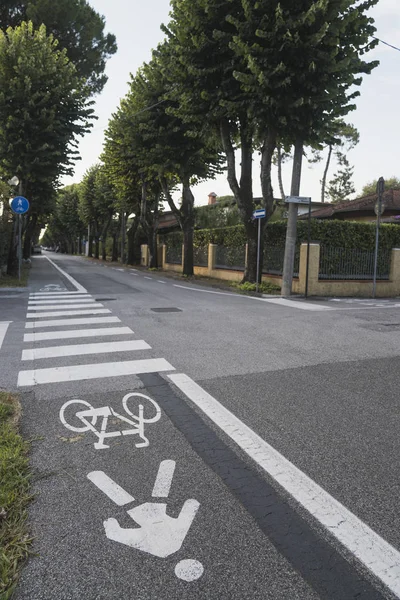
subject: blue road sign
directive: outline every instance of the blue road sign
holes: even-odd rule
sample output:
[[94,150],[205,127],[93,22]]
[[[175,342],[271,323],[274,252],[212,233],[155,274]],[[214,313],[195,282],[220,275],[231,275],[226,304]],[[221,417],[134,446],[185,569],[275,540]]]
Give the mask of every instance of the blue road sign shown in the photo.
[[21,196],[16,196],[18,197],[13,198],[10,205],[13,212],[17,214],[25,214],[29,209],[29,202],[25,197]]
[[266,210],[264,209],[258,209],[253,212],[253,218],[258,219],[265,218],[266,214]]

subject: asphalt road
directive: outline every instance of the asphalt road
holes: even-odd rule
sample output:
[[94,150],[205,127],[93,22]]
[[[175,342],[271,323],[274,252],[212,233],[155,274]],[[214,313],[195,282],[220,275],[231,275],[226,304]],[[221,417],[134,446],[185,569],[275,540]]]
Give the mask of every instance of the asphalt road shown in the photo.
[[26,564],[15,596],[16,600],[179,599],[375,599],[400,597],[400,484],[399,319],[400,302],[395,299],[382,301],[253,299],[170,279],[156,273],[100,265],[86,259],[49,253],[50,263],[45,256],[34,257],[28,291],[0,293],[1,322],[8,322],[0,355],[0,386],[20,391],[23,409],[22,432],[33,440],[31,462],[33,470],[35,499],[30,510],[35,555]]

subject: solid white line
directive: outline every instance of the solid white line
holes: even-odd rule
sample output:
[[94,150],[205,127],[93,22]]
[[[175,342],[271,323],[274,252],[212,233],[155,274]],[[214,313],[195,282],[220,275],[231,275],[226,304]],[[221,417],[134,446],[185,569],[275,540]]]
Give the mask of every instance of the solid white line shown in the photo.
[[153,488],[152,497],[167,498],[169,494],[171,486],[176,464],[174,460],[165,460],[160,463],[158,472],[155,483]]
[[128,327],[111,327],[109,328],[85,329],[57,331],[36,333],[29,333],[24,335],[24,342],[35,342],[47,340],[93,337],[97,337],[134,334],[134,332]]
[[93,471],[88,474],[87,477],[92,483],[106,495],[116,504],[119,506],[123,506],[136,500],[127,492],[109,477],[102,471]]
[[219,292],[194,288],[188,286],[184,286],[176,284],[173,284],[173,287],[175,287],[187,290],[199,292],[204,293],[220,295],[235,297],[242,298],[249,298],[248,296],[240,295],[231,293]]
[[400,553],[345,507],[265,441],[189,377],[184,374],[173,374],[168,376],[171,381],[226,434],[318,521],[348,549],[362,563],[395,594],[400,595]]
[[50,327],[58,326],[81,325],[103,324],[108,323],[117,323],[121,322],[119,318],[115,316],[109,317],[90,317],[86,318],[66,319],[62,319],[43,321],[27,322],[25,325],[25,329],[32,329]]
[[65,298],[56,298],[41,300],[43,299],[28,299],[28,306],[40,305],[59,304],[64,304],[80,302],[94,302],[93,297],[89,296],[83,296],[85,297]]
[[308,311],[330,311],[335,309],[331,307],[303,302],[296,301],[283,298],[265,298],[259,299],[258,300],[262,300],[268,303],[295,308]]
[[27,313],[26,318],[39,318],[50,317],[82,315],[111,313],[111,310],[102,308],[104,309],[79,310],[61,311],[38,313]]
[[20,371],[18,377],[18,386],[31,386],[39,384],[63,382],[113,377],[176,370],[164,359],[154,359],[88,364]]
[[34,360],[47,358],[73,356],[110,353],[115,352],[121,352],[143,350],[152,349],[144,340],[127,340],[129,341],[109,342],[103,342],[87,344],[82,344],[48,347],[23,350],[21,360]]
[[0,350],[1,348],[9,325],[13,321],[8,321],[6,322],[0,322]]
[[90,308],[103,307],[104,305],[100,303],[96,303],[92,300],[90,304],[82,304],[78,303],[70,305],[60,305],[54,304],[42,306],[43,305],[28,306],[28,310],[34,310],[38,311],[49,310],[69,310],[81,308],[85,308],[89,309]]
[[87,292],[88,291],[71,276],[62,269],[53,261],[47,256],[45,256],[50,263],[67,279],[75,286],[77,291],[83,292]]

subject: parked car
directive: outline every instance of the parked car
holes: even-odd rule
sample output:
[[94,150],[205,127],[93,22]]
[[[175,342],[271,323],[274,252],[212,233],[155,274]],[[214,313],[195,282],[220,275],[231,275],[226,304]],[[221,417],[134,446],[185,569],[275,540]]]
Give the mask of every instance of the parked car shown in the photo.
[[35,245],[33,248],[32,254],[42,254],[42,250],[40,245]]

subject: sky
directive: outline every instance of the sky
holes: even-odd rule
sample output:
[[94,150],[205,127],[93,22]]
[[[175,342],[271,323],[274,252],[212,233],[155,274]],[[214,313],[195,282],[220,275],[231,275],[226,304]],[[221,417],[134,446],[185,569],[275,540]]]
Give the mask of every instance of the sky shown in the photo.
[[[97,98],[95,109],[98,118],[92,131],[81,140],[79,148],[82,160],[77,162],[74,175],[63,180],[64,185],[80,182],[87,168],[97,161],[102,151],[105,130],[112,114],[117,110],[120,100],[128,91],[130,73],[134,74],[141,65],[151,59],[151,50],[164,38],[159,24],[168,22],[169,0],[152,0],[148,2],[141,0],[89,0],[91,5],[106,18],[106,30],[117,36],[118,52],[108,61],[106,71],[109,79],[102,93]],[[360,89],[361,97],[357,99],[357,110],[347,115],[347,120],[357,128],[360,134],[360,142],[348,155],[348,159],[354,167],[354,181],[357,196],[361,193],[362,187],[367,183],[382,176],[388,178],[394,175],[400,177],[400,75],[400,52],[380,43],[377,48],[366,55],[366,60],[379,60],[380,64],[370,75],[366,76]],[[369,13],[375,20],[378,38],[400,48],[400,0],[381,0]],[[300,195],[309,196],[316,201],[320,200],[320,185],[324,164],[308,165],[304,162]],[[214,180],[201,183],[193,188],[196,205],[206,204],[208,194],[213,191],[219,196],[231,194],[225,175],[221,174]],[[253,182],[255,197],[262,195],[259,180],[259,161],[255,155]],[[287,195],[290,190],[291,166],[289,162],[284,168],[284,187]],[[274,195],[279,196],[277,177],[274,169],[273,177]],[[334,175],[337,166],[333,162],[328,178]]]

